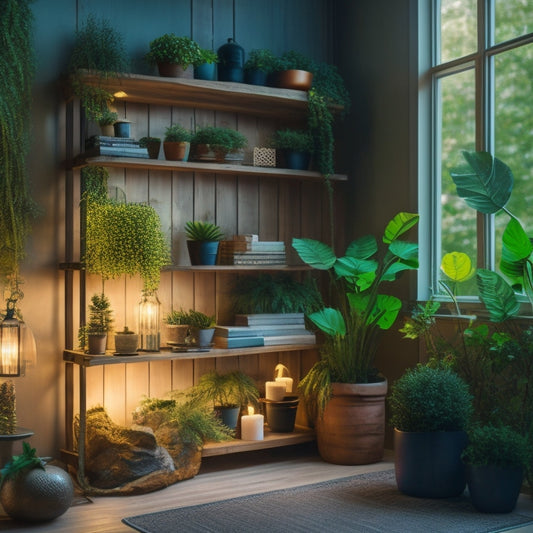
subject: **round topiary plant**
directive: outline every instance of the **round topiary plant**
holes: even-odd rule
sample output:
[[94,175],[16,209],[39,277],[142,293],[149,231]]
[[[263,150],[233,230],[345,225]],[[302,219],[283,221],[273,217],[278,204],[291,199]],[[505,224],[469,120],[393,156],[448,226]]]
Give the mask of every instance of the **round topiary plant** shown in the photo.
[[391,423],[396,429],[406,432],[459,431],[464,430],[469,421],[472,411],[472,398],[468,386],[459,376],[449,369],[445,368],[435,368],[419,364],[416,368],[407,370],[403,376],[392,385],[389,401],[391,412]]

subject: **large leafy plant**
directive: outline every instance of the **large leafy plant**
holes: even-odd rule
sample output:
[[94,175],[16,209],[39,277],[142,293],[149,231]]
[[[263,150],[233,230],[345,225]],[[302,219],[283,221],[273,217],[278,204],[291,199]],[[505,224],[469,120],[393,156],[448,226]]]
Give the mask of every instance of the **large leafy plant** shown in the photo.
[[519,310],[518,292],[526,295],[531,306],[533,303],[533,244],[517,217],[508,210],[507,205],[512,193],[514,179],[511,169],[499,159],[486,152],[474,152],[462,151],[468,166],[452,170],[451,175],[456,186],[458,195],[471,207],[486,215],[495,214],[501,211],[505,212],[510,218],[502,237],[502,254],[499,266],[503,275],[487,269],[478,269],[476,275],[480,297],[489,312],[491,321],[502,322],[518,314]]
[[374,236],[368,235],[355,240],[348,246],[345,256],[338,258],[330,246],[312,239],[293,239],[293,246],[303,261],[314,268],[329,272],[335,307],[326,307],[309,315],[310,319],[326,336],[320,359],[301,382],[301,389],[304,394],[314,400],[321,411],[330,397],[332,382],[363,383],[376,379],[377,372],[373,367],[380,331],[389,329],[394,323],[401,308],[401,301],[395,296],[381,292],[384,285],[397,279],[402,272],[418,268],[418,244],[401,239],[419,220],[419,214],[399,212],[386,226],[380,245]]

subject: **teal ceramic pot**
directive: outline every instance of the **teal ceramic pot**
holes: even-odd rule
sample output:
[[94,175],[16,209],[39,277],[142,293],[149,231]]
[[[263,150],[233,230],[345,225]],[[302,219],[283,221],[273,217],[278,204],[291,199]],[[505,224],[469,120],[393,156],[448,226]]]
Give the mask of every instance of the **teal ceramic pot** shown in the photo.
[[216,63],[205,63],[200,65],[199,65],[194,68],[194,75],[195,79],[205,80],[209,81],[213,81],[217,79],[216,70]]

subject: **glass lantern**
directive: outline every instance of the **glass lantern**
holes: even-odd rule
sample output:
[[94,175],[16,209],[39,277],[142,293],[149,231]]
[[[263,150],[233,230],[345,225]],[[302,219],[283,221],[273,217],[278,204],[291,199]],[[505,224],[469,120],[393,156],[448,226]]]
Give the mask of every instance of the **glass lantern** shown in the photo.
[[160,304],[156,291],[143,291],[142,297],[139,306],[139,325],[138,330],[140,338],[140,351],[156,352],[160,352]]

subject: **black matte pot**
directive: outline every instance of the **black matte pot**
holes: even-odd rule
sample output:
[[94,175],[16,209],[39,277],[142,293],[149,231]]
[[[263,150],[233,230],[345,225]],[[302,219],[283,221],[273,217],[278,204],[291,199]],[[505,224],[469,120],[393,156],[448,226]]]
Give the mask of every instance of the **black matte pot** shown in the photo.
[[266,421],[271,431],[278,433],[285,433],[294,431],[295,421],[299,400],[298,396],[285,396],[283,400],[279,401],[267,400],[268,399],[261,400],[264,402],[265,406]]
[[403,493],[412,496],[430,498],[445,498],[458,496],[463,493],[466,486],[465,467],[461,459],[461,454],[467,443],[467,434],[463,431],[405,432],[394,429],[395,471],[398,489]]

